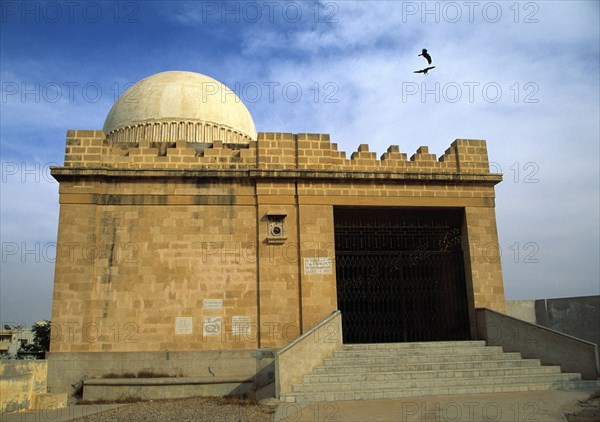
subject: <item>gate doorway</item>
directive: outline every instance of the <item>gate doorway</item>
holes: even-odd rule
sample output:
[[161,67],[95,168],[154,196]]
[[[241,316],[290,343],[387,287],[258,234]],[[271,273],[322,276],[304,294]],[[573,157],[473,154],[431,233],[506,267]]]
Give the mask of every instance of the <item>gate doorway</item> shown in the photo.
[[423,341],[466,340],[470,338],[468,308],[461,237],[464,214],[461,209],[335,208],[334,213],[338,309],[342,312],[343,337],[345,343],[405,342]]

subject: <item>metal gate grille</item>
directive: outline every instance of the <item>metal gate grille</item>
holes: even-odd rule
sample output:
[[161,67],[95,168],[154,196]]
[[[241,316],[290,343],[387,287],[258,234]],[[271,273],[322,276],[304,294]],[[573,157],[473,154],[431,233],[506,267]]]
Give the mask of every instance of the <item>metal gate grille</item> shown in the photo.
[[338,306],[342,313],[344,342],[352,343],[428,341],[447,340],[464,340],[470,337],[463,257],[461,246],[462,211],[452,210],[428,210],[408,211],[400,209],[358,209],[338,208],[334,212]]

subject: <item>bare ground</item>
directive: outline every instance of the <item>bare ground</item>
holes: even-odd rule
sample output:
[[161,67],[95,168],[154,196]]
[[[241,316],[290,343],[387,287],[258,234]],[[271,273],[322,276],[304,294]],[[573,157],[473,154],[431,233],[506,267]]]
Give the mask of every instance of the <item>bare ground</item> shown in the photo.
[[573,408],[563,413],[567,422],[600,422],[600,392],[596,392],[586,399],[584,400],[579,400]]
[[125,403],[114,409],[76,419],[77,422],[150,421],[160,422],[167,421],[181,422],[190,421],[231,422],[271,422],[275,407],[263,405],[251,399],[229,398],[213,398],[199,397],[183,399],[160,400],[131,403]]

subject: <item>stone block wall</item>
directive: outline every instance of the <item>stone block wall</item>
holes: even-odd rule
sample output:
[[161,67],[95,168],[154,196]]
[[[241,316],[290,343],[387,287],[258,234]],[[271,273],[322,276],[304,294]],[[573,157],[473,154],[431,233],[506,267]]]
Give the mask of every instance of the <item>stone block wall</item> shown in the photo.
[[500,257],[494,209],[489,207],[465,207],[466,221],[466,231],[468,246],[468,251],[470,267],[467,271],[467,284],[473,286],[473,294],[476,307],[486,307],[504,313],[506,312],[503,284],[500,263]]
[[[232,333],[233,316],[247,316],[251,325],[256,325],[257,284],[256,275],[256,224],[254,208],[242,205],[92,205],[71,203],[61,205],[60,230],[54,293],[53,328],[58,330],[51,343],[52,352],[190,350],[256,348],[256,332],[250,332],[247,337]],[[206,337],[203,333],[204,318],[219,317],[223,332]],[[191,318],[191,332],[176,334],[177,318]],[[219,310],[205,305],[206,301],[220,301]],[[144,189],[140,187],[136,196],[142,197]],[[233,202],[234,196],[222,195]]]
[[[52,173],[60,182],[60,213],[52,324],[57,330],[51,343],[51,352],[139,352],[241,350],[283,347],[337,309],[333,212],[335,206],[422,207],[457,207],[465,210],[464,245],[470,308],[485,307],[505,311],[500,262],[484,254],[498,244],[494,210],[494,186],[502,176],[490,173],[485,142],[480,140],[455,140],[439,159],[424,146],[409,157],[393,144],[379,159],[364,143],[348,158],[325,134],[259,133],[257,141],[242,144],[194,144],[183,141],[160,143],[148,140],[122,143],[107,139],[102,131],[68,131],[64,167],[53,168]],[[286,241],[274,244],[268,242],[268,214],[285,215]],[[316,271],[306,269],[320,261],[326,266]],[[220,332],[207,335],[206,328]]]

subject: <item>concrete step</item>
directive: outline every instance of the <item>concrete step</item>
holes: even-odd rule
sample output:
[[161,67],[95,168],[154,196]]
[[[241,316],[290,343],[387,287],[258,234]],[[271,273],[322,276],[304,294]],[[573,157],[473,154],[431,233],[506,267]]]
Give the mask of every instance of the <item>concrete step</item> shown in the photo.
[[508,353],[477,353],[470,355],[457,355],[449,354],[437,356],[420,355],[396,357],[385,356],[365,357],[343,357],[327,358],[323,361],[325,366],[366,365],[400,363],[429,363],[456,362],[468,360],[478,361],[501,360],[513,360],[521,358],[520,353],[514,352]]
[[357,400],[373,400],[391,398],[416,397],[447,395],[472,394],[494,393],[528,391],[543,391],[559,389],[579,389],[579,383],[582,381],[554,381],[554,382],[519,384],[521,385],[506,385],[502,384],[481,386],[441,387],[421,389],[414,388],[405,390],[391,389],[385,389],[354,391],[321,392],[313,393],[284,394],[280,397],[282,402],[294,402],[298,403],[332,401]]
[[364,382],[394,381],[418,379],[449,379],[483,377],[496,377],[505,376],[555,374],[560,374],[560,367],[556,366],[539,366],[535,367],[500,368],[492,369],[449,370],[437,371],[418,371],[396,372],[361,373],[305,375],[302,381],[307,384],[312,383]]
[[477,386],[507,385],[549,383],[557,382],[576,381],[581,380],[581,374],[562,373],[558,374],[520,375],[499,376],[491,378],[482,377],[462,378],[430,379],[416,379],[384,381],[371,381],[358,383],[354,382],[322,383],[301,384],[293,385],[292,390],[295,393],[338,392],[342,391],[385,390],[400,390],[415,389],[424,391],[428,389],[434,389],[443,387],[450,388]]
[[302,383],[293,385],[291,393],[280,395],[283,402],[299,402],[374,399],[461,394],[469,394],[564,389],[591,389],[595,385],[581,380],[581,374],[561,373],[559,366],[542,366],[538,359],[522,359],[520,353],[505,352],[499,347],[487,347],[483,341],[459,342],[368,344],[357,344],[345,345],[341,351],[337,351],[309,374],[303,377]]
[[569,389],[576,389],[584,391],[588,391],[592,393],[597,393],[600,389],[600,379],[596,380],[583,380],[571,381]]
[[541,367],[540,361],[536,359],[518,359],[510,360],[506,360],[468,361],[448,362],[435,362],[404,364],[400,363],[392,364],[356,365],[335,365],[321,366],[314,368],[313,374],[333,374],[356,373],[398,372],[411,371],[430,371],[453,370],[487,369],[506,368],[522,368]]
[[343,349],[346,350],[371,350],[394,349],[416,349],[420,350],[427,349],[448,348],[457,347],[467,348],[475,346],[484,346],[486,345],[485,341],[476,340],[478,341],[451,341],[429,342],[396,343],[380,343],[358,344],[344,344]]
[[419,356],[430,356],[434,357],[448,355],[498,354],[503,352],[502,347],[496,346],[474,346],[470,347],[446,347],[417,349],[411,348],[395,348],[373,349],[354,349],[335,351],[333,357],[345,358],[378,357],[396,357]]

